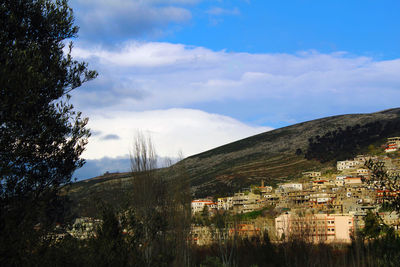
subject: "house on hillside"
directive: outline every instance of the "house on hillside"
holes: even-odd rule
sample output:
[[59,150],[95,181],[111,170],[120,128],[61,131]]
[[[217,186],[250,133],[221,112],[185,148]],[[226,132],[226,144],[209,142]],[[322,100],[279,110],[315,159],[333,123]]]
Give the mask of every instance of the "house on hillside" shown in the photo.
[[390,137],[392,138],[388,138],[387,141],[385,151],[387,153],[393,152],[398,150],[400,146],[400,137]]
[[343,161],[337,161],[337,170],[340,171],[352,169],[354,169],[362,165],[363,163],[361,161],[355,160],[347,160]]
[[272,192],[273,189],[272,186],[265,186],[264,184],[264,180],[261,181],[261,186],[257,187],[256,187],[260,192],[262,194],[268,193]]
[[363,182],[363,178],[359,177],[346,177],[344,180],[345,185],[361,185]]
[[225,197],[221,198],[218,198],[218,210],[229,210],[233,208],[233,197]]
[[278,185],[279,190],[285,192],[295,191],[299,191],[303,189],[303,184],[299,183],[286,183]]
[[324,179],[320,179],[322,180],[316,180],[312,182],[313,186],[312,184],[312,189],[315,190],[321,190],[327,188],[327,187],[332,185],[334,184],[329,181]]
[[312,178],[321,177],[321,172],[314,171],[311,171],[307,172],[303,172],[302,175],[308,177]]
[[371,173],[372,172],[368,169],[364,168],[359,168],[358,170],[357,168],[357,172],[356,170],[358,176],[363,176],[361,177],[369,178]]
[[252,193],[251,192],[247,193],[239,192],[240,193],[235,193],[233,197],[233,211],[236,213],[244,213],[253,211],[258,209],[261,208],[261,199],[260,195]]
[[207,199],[196,199],[198,200],[194,200],[191,202],[191,206],[192,214],[197,214],[195,213],[201,212],[204,210],[205,206],[212,208],[213,208],[215,204],[215,207],[219,206],[211,200]]

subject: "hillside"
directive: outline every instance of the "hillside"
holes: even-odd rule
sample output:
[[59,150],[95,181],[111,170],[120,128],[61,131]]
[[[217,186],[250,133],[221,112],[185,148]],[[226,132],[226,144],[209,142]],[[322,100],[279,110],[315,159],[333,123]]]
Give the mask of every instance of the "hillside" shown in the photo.
[[[400,108],[366,114],[354,114],[329,117],[297,124],[267,132],[237,141],[187,158],[184,162],[189,172],[192,186],[197,195],[218,194],[237,189],[250,184],[259,182],[263,179],[268,184],[273,184],[299,175],[305,170],[328,169],[333,167],[333,162],[327,162],[323,164],[315,160],[306,160],[303,155],[296,155],[296,151],[299,147],[303,152],[307,150],[309,142],[309,138],[323,135],[328,132],[349,126],[360,125],[375,122],[385,123],[389,121],[400,121]],[[360,153],[366,150],[365,147],[360,149]],[[381,142],[385,141],[382,135]]]
[[[321,136],[331,131],[346,127],[378,122],[384,125],[390,122],[400,122],[400,108],[367,114],[354,114],[335,116],[305,122],[259,134],[186,158],[176,165],[185,167],[195,197],[201,197],[209,195],[225,195],[251,184],[258,183],[262,180],[271,185],[297,177],[304,171],[313,170],[329,170],[334,168],[334,162],[343,158],[338,158],[322,163],[316,160],[306,160],[304,154],[309,146],[309,139]],[[121,205],[122,191],[129,191],[130,180],[129,173],[123,174],[112,174],[87,180],[73,184],[69,193],[73,200],[77,202],[80,208],[88,209],[89,203],[96,202],[100,198]],[[384,136],[377,136],[375,144],[379,145],[384,142],[387,135],[395,135],[400,133],[396,132],[386,132]],[[358,147],[354,153],[361,153],[366,151],[368,147]],[[158,171],[165,174],[168,170],[163,169]]]

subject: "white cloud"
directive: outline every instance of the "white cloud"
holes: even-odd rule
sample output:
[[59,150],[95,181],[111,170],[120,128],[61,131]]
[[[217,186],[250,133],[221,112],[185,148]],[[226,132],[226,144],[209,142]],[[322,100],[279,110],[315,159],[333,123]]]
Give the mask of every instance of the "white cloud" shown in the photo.
[[231,9],[227,9],[219,7],[213,7],[206,11],[206,13],[207,13],[214,16],[229,15],[239,15],[240,13],[239,9],[235,7],[236,8]]
[[[114,157],[127,155],[135,129],[148,130],[152,132],[161,156],[174,156],[180,148],[188,155],[208,149],[266,130],[268,128],[250,126],[245,123],[260,125],[282,125],[282,121],[289,123],[294,123],[325,116],[349,113],[371,112],[396,107],[400,96],[400,77],[398,73],[400,66],[400,59],[381,61],[366,57],[351,56],[345,53],[323,54],[313,51],[303,52],[296,54],[265,54],[231,53],[224,51],[214,51],[201,47],[188,46],[180,44],[127,42],[118,49],[108,49],[101,47],[86,49],[79,45],[73,52],[76,58],[88,61],[91,68],[97,69],[100,75],[96,80],[87,84],[73,92],[73,104],[90,118],[90,128],[103,133],[92,137],[84,156],[91,159],[100,158],[104,156]],[[108,135],[115,138],[103,138]]]
[[[281,113],[285,111],[295,112],[298,107],[311,100],[310,107],[331,110],[330,114],[335,114],[343,101],[352,101],[354,106],[366,107],[372,104],[384,108],[397,105],[395,99],[399,98],[400,77],[397,72],[400,67],[400,60],[376,61],[371,58],[351,56],[344,53],[322,54],[312,51],[295,54],[265,54],[231,53],[224,51],[214,51],[201,47],[186,46],[181,44],[128,42],[118,49],[108,50],[100,47],[91,49],[77,48],[74,52],[76,57],[89,61],[92,67],[99,71],[100,77],[84,90],[80,89],[76,92],[78,105],[91,109],[108,106],[120,110],[135,110],[162,109],[178,107],[188,107],[205,103],[216,103],[230,101],[239,101],[243,103],[263,99],[265,104],[274,105],[277,100],[281,101]],[[364,102],[357,101],[362,98]]]
[[188,21],[192,18],[192,14],[186,6],[195,4],[199,2],[195,0],[100,0],[75,0],[71,4],[76,14],[77,23],[80,27],[80,34],[85,40],[107,42],[113,42],[121,38],[123,39],[137,37],[144,35],[159,35],[171,23],[184,23]]
[[175,65],[176,66],[201,62],[215,62],[218,58],[216,54],[208,50],[201,47],[192,47],[178,44],[162,43],[152,42],[154,43],[132,42],[128,42],[121,49],[105,50],[99,47],[88,50],[86,49],[76,48],[74,51],[74,55],[78,57],[85,58],[94,57],[99,59],[101,64],[113,64],[114,66],[127,67],[155,67]]
[[[106,112],[95,114],[90,117],[89,126],[93,131],[101,133],[91,137],[86,151],[84,152],[83,157],[89,159],[97,159],[105,157],[111,157],[113,158],[127,155],[132,146],[134,134],[138,131],[148,132],[152,138],[159,156],[165,156],[176,157],[180,150],[187,156],[201,152],[224,144],[272,129],[267,127],[259,127],[247,125],[229,117],[216,114],[207,113],[199,110],[189,109],[169,109],[167,110],[158,110],[138,112]],[[108,136],[117,136],[120,138],[104,138]]]

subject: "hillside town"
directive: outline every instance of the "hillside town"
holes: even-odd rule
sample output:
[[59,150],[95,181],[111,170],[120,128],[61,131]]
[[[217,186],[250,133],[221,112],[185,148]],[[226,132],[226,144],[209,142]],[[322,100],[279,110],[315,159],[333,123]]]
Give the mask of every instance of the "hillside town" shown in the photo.
[[[382,162],[389,177],[400,174],[400,137],[388,138],[386,144],[379,155],[359,155],[351,159],[336,162],[336,171],[311,171],[303,172],[301,176],[292,181],[271,186],[266,185],[264,180],[258,185],[254,185],[226,197],[209,197],[202,199],[195,199],[191,201],[192,224],[191,229],[191,242],[200,246],[211,244],[221,238],[221,234],[226,238],[237,236],[249,238],[267,233],[274,242],[286,241],[290,238],[297,237],[316,243],[349,243],[359,230],[364,229],[364,220],[369,211],[378,214],[384,224],[400,231],[400,217],[396,212],[385,210],[384,203],[397,196],[398,191],[383,190],[376,187],[371,180],[372,176],[371,170],[366,167],[366,162]],[[77,239],[85,239],[95,236],[96,229],[102,224],[101,220],[88,217],[76,218],[74,224],[65,230],[68,234]],[[212,220],[217,216],[223,216],[228,219],[222,228],[217,229]]]
[[[211,218],[222,213],[241,215],[245,218],[251,218],[229,226],[229,233],[249,237],[266,232],[277,241],[298,235],[313,242],[342,243],[350,243],[356,232],[364,227],[364,219],[368,212],[378,213],[384,224],[399,230],[400,220],[398,213],[385,211],[382,207],[385,202],[396,196],[398,192],[394,192],[377,188],[371,181],[371,171],[365,166],[368,161],[384,163],[388,176],[400,174],[400,159],[396,153],[400,147],[400,137],[388,138],[383,155],[359,155],[352,159],[337,162],[335,171],[329,171],[325,173],[318,171],[311,171],[305,172],[295,181],[279,184],[275,187],[265,185],[263,180],[259,186],[252,186],[227,197],[199,199],[193,200],[191,206],[194,218],[207,216]],[[192,225],[193,238],[194,242],[200,245],[208,244],[214,241],[209,226],[198,223]],[[244,216],[247,214],[253,214],[256,216]]]

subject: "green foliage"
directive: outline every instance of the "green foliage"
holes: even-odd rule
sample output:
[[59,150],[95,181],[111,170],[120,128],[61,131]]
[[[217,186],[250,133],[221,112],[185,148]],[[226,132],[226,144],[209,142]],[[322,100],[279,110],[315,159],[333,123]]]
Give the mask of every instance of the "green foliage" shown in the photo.
[[393,205],[389,204],[391,203],[385,202],[384,202],[379,209],[379,212],[388,212],[393,211]]
[[368,212],[364,219],[365,226],[364,227],[361,231],[362,236],[369,239],[374,239],[380,236],[381,232],[383,229],[383,225],[380,219],[377,215],[370,211],[368,211]]
[[253,192],[254,194],[259,195],[261,194],[261,191],[258,189],[254,189]]
[[340,128],[336,130],[328,132],[322,136],[318,135],[309,139],[309,143],[307,151],[305,154],[305,159],[315,159],[321,162],[326,162],[334,160],[342,160],[354,157],[359,153],[367,151],[365,148],[372,149],[371,144],[382,141],[386,138],[400,133],[400,119],[394,119],[396,120],[369,123],[362,125],[349,126],[344,129]]
[[97,229],[95,238],[90,239],[88,245],[91,250],[89,254],[93,257],[90,260],[94,265],[99,266],[124,266],[127,264],[128,256],[128,247],[123,237],[122,233],[122,229],[119,221],[116,214],[109,206],[103,209],[102,221],[102,225]]
[[254,219],[263,215],[263,213],[266,209],[265,207],[264,209],[240,214],[237,215],[239,221],[243,221],[250,220]]
[[64,198],[59,195],[60,186],[70,183],[73,172],[85,163],[79,157],[83,151],[90,131],[84,127],[88,121],[68,103],[69,92],[97,75],[96,72],[88,70],[86,63],[73,60],[70,53],[72,48],[72,43],[68,54],[64,54],[64,40],[76,37],[78,28],[73,25],[73,14],[66,1],[34,0],[3,0],[0,5],[0,86],[0,245],[1,265],[24,265],[34,251],[42,251],[37,247],[46,247],[46,237],[56,221],[63,222],[65,213]]

